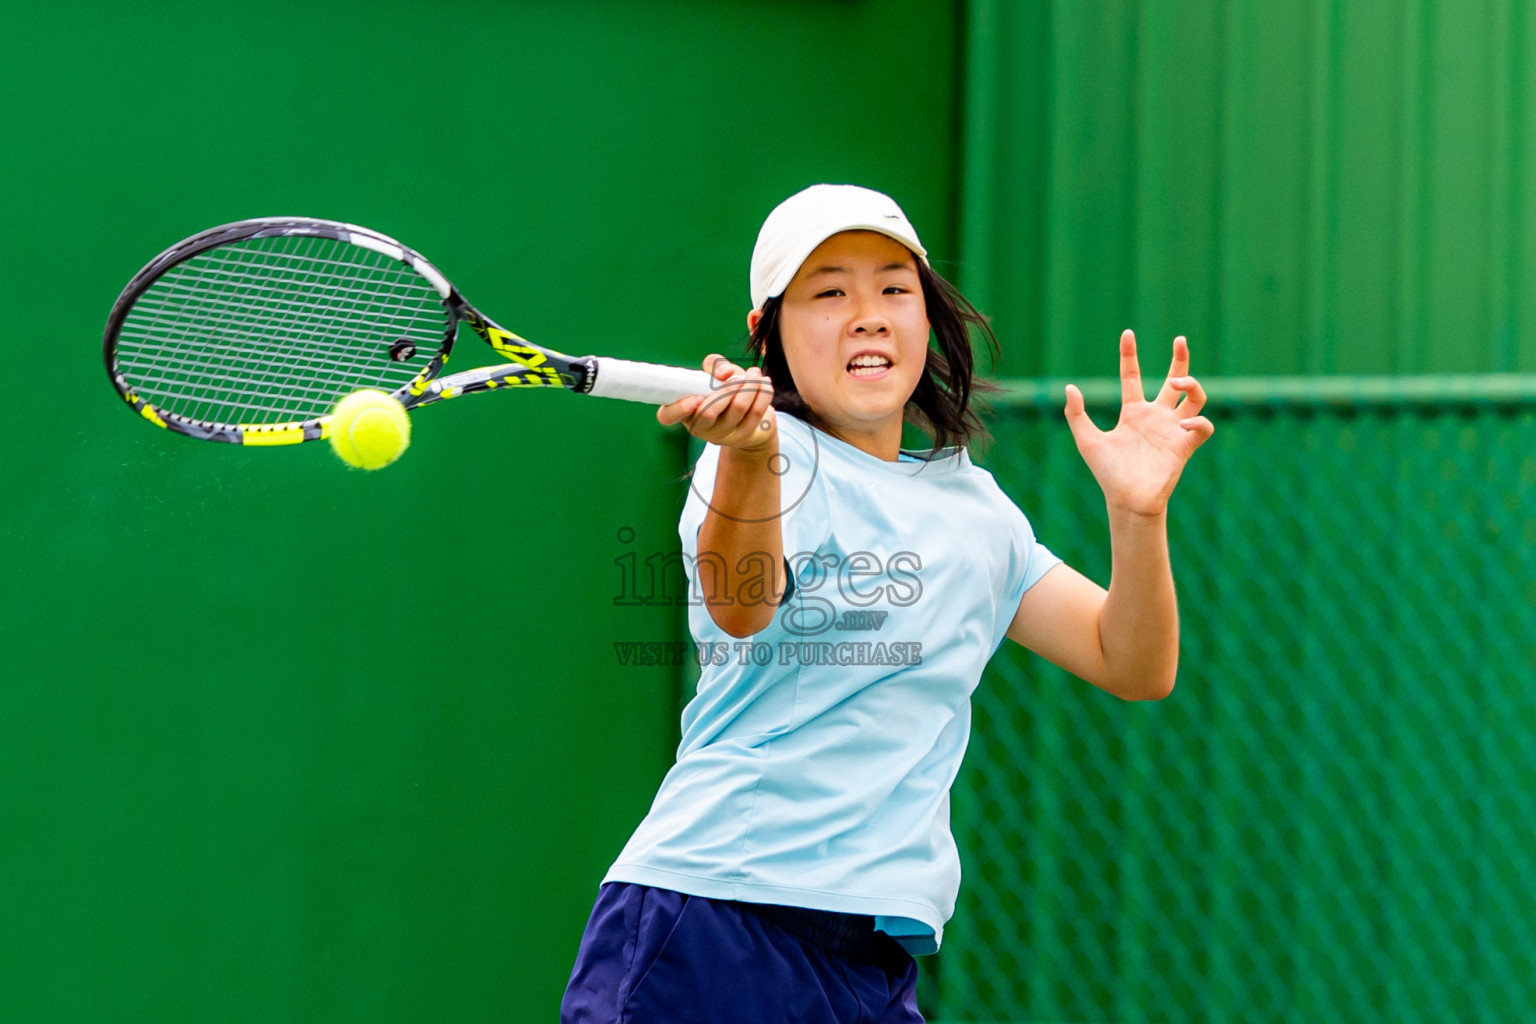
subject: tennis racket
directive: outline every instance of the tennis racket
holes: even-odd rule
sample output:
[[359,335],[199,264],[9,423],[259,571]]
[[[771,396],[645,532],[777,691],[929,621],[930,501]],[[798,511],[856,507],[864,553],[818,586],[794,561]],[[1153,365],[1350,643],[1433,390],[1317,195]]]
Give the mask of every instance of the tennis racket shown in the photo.
[[[116,301],[107,320],[102,354],[120,397],[149,422],[192,438],[247,445],[283,445],[326,438],[332,408],[339,399],[361,388],[383,389],[410,409],[466,394],[507,388],[558,387],[585,394],[661,405],[721,386],[703,371],[592,356],[571,357],[530,343],[483,316],[427,259],[391,238],[355,225],[309,218],[267,218],[242,221],[203,231],[168,249],[136,274]],[[462,321],[508,362],[440,377]]]

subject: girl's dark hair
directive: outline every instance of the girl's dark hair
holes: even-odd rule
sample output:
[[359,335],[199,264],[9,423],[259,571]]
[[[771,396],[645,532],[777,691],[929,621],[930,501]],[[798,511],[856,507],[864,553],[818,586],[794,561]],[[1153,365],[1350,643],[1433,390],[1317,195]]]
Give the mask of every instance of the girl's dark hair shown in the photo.
[[[904,419],[930,434],[935,452],[954,445],[963,446],[990,438],[971,405],[976,393],[996,390],[993,385],[975,376],[975,360],[971,340],[972,329],[979,334],[995,362],[1000,348],[988,320],[953,285],[931,269],[925,261],[915,261],[933,337],[928,349],[925,370],[905,408]],[[824,426],[801,397],[786,360],[778,326],[782,295],[765,300],[760,317],[746,344],[774,385],[773,407],[820,427]]]

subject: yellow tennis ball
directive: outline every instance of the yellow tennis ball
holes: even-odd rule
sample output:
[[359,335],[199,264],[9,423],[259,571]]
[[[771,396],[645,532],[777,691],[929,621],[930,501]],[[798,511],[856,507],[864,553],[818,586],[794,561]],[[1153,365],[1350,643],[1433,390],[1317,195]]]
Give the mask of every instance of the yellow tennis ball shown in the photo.
[[336,406],[330,419],[328,436],[335,453],[349,465],[368,470],[380,469],[394,462],[408,447],[410,439],[410,418],[400,402],[383,391],[368,389],[354,392],[344,397]]

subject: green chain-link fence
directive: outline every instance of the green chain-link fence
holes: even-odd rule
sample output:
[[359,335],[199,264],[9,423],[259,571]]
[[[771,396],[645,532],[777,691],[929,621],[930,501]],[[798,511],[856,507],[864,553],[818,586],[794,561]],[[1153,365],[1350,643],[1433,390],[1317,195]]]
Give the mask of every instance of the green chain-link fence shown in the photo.
[[[931,1020],[1025,1022],[1476,1022],[1536,1020],[1536,453],[1536,377],[1208,381],[1218,433],[1186,471],[1170,515],[1183,622],[1183,657],[1177,691],[1164,703],[1123,704],[1007,644],[981,684],[967,765],[954,793],[955,827],[966,863],[961,904],[929,974]],[[1058,386],[1014,385],[991,417],[996,440],[982,460],[1029,516],[1042,539],[1086,574],[1108,580],[1108,542],[1101,496],[1060,418]],[[1102,426],[1113,420],[1116,384],[1105,381],[1089,395]]]

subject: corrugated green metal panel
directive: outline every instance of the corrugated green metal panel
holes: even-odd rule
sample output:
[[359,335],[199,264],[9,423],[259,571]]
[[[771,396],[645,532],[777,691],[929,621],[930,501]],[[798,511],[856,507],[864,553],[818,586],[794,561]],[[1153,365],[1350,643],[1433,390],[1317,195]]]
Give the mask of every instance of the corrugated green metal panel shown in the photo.
[[1252,4],[1223,0],[1024,3],[976,0],[969,5],[961,285],[993,316],[1005,345],[1007,375],[1101,372],[1104,350],[1126,325],[1158,343],[1178,332],[1191,337],[1199,371],[1235,374],[1491,372],[1536,369],[1536,285],[1521,274],[1536,241],[1530,149],[1536,134],[1536,48],[1529,9],[1513,0],[1457,4],[1434,0]]
[[[1134,325],[1162,350],[1169,331],[1185,330],[1199,340],[1196,323],[1216,323],[1221,311],[1217,278],[1209,272],[1209,259],[1220,254],[1219,204],[1211,201],[1220,183],[1220,160],[1191,159],[1194,154],[1218,152],[1223,114],[1219,102],[1224,71],[1220,61],[1189,61],[1188,54],[1219,52],[1224,22],[1221,5],[1213,0],[1160,0],[1142,13],[1139,51],[1142,85],[1137,91],[1136,121],[1135,202],[1139,213],[1135,245],[1136,296]],[[1210,370],[1209,358],[1216,354],[1207,343],[1197,357]],[[1100,358],[1090,359],[1094,373],[1113,369]],[[1105,336],[1096,335],[1101,356]],[[1134,323],[1129,318],[1110,332]]]
[[[998,325],[1010,324],[1009,338],[1039,339],[1046,275],[1045,193],[1047,179],[1045,161],[1035,158],[1047,149],[1047,126],[1044,112],[1049,92],[1049,11],[1045,4],[974,1],[968,11],[960,222],[962,264],[950,274]],[[1039,374],[1043,368],[1039,346],[1012,344],[1004,354],[1003,370],[1011,376]]]
[[[1055,367],[1070,359],[1072,338],[1113,337],[1119,326],[1103,319],[1135,303],[1135,178],[1125,171],[1135,165],[1134,90],[1120,88],[1115,75],[1104,75],[1103,68],[1134,68],[1136,48],[1134,5],[1123,0],[1102,3],[1061,5],[1053,9],[1053,52],[1049,114],[1050,126],[1045,220],[1047,233],[1045,349],[1048,366]],[[1094,54],[1094,60],[1076,60],[1076,54]]]
[[1348,42],[1345,58],[1338,63],[1338,101],[1329,112],[1336,137],[1347,137],[1349,159],[1339,172],[1331,206],[1332,242],[1329,251],[1334,285],[1329,309],[1334,335],[1349,338],[1348,345],[1329,344],[1331,357],[1320,369],[1339,372],[1377,372],[1399,366],[1395,359],[1402,319],[1397,309],[1399,258],[1381,258],[1381,248],[1395,245],[1402,218],[1397,188],[1382,187],[1383,175],[1398,174],[1406,154],[1400,139],[1403,87],[1401,65],[1404,42],[1400,24],[1381,17],[1379,10],[1368,5],[1350,5],[1342,9],[1335,34]]

